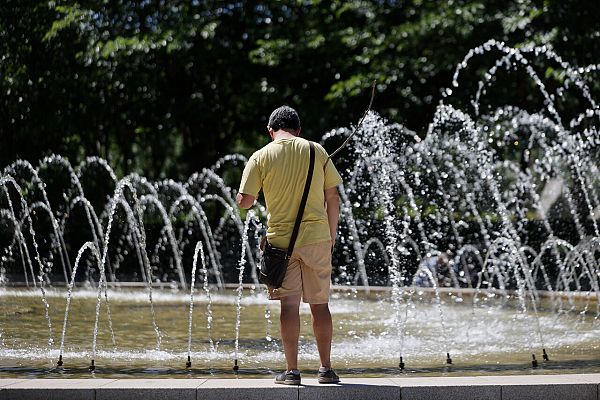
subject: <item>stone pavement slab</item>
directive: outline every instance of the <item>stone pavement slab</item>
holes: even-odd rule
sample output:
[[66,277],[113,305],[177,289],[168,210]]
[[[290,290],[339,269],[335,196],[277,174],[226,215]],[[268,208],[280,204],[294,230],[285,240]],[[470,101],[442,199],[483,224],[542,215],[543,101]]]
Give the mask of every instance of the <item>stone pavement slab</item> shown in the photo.
[[207,379],[203,384],[198,387],[196,400],[217,400],[228,399],[261,400],[298,400],[298,386],[292,385],[285,385],[275,384],[274,379]]
[[491,382],[487,382],[477,377],[432,377],[428,378],[418,377],[409,377],[405,378],[391,378],[391,380],[401,388],[401,400],[422,399],[435,400],[439,399],[450,400],[502,400],[502,391],[501,386]]
[[502,389],[502,400],[522,399],[543,400],[567,399],[586,400],[600,400],[599,388],[600,382],[600,374],[564,374],[562,375],[532,375],[510,376],[482,376],[481,380],[494,384],[501,385]]
[[419,399],[438,400],[502,400],[502,386],[481,385],[461,386],[444,385],[446,386],[409,386],[401,388],[401,396],[402,400],[415,400]]
[[356,399],[399,400],[401,399],[400,387],[391,380],[386,378],[376,378],[372,379],[366,378],[341,378],[340,384],[319,384],[316,378],[310,379],[303,379],[303,385],[299,387],[299,400],[317,399],[322,400],[352,400]]
[[534,400],[598,400],[598,384],[545,384],[543,385],[507,385],[502,387],[502,400],[519,400],[523,399]]
[[494,381],[487,381],[483,378],[489,378],[480,376],[468,377],[414,377],[406,376],[408,377],[392,378],[388,378],[397,385],[414,387],[421,386],[473,386],[490,385]]
[[115,379],[27,379],[10,385],[0,387],[0,399],[5,400],[73,400],[95,400],[95,390],[111,382],[115,381]]
[[11,385],[22,382],[22,381],[26,381],[26,379],[0,379],[0,387],[8,386]]
[[492,382],[496,384],[507,385],[526,385],[549,384],[592,383],[600,383],[600,374],[563,374],[559,375],[525,375],[503,376],[479,376],[478,379],[488,382]]
[[134,400],[138,399],[143,400],[160,400],[164,399],[191,400],[196,400],[196,391],[198,387],[206,381],[206,379],[120,379],[105,385],[96,390],[96,396],[95,400]]

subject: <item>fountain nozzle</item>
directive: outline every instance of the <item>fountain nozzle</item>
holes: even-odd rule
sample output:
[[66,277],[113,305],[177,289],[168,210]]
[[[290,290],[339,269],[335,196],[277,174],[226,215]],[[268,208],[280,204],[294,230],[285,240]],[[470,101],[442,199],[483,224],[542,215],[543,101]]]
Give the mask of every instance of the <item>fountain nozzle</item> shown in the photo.
[[533,368],[537,368],[538,366],[538,361],[536,359],[535,354],[532,354],[532,366]]
[[549,361],[549,358],[545,348],[543,350],[543,360],[545,361]]
[[405,363],[403,362],[403,358],[402,356],[400,357],[399,368],[402,370],[404,370],[405,366]]
[[63,365],[63,359],[62,355],[63,354],[59,355],[59,358],[57,362],[57,366],[60,367]]
[[234,361],[233,372],[234,370],[237,374],[237,371],[239,371],[238,361],[236,358]]
[[192,364],[191,362],[191,358],[190,355],[188,355],[186,364],[186,368],[189,368],[187,369],[191,368]]
[[94,371],[96,369],[95,365],[95,361],[93,358],[91,361],[91,365],[89,367],[89,371]]
[[447,353],[447,357],[446,362],[448,364],[452,364],[452,358],[451,358],[449,353]]

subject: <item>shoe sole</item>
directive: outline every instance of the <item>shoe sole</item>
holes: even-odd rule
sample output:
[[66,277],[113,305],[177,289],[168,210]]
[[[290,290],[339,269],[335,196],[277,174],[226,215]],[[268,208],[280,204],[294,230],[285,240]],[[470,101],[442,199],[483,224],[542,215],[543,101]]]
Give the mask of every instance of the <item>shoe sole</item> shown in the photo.
[[300,385],[301,383],[301,381],[275,381],[276,384],[291,385]]
[[340,382],[340,380],[339,379],[335,380],[327,379],[323,379],[319,378],[318,381],[318,383],[323,384],[335,384]]

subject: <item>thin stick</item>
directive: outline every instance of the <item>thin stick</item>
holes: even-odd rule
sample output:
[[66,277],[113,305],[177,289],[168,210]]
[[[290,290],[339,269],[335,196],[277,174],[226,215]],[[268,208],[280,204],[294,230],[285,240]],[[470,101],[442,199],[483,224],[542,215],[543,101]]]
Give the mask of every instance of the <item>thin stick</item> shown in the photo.
[[372,86],[372,91],[370,101],[368,107],[365,111],[358,123],[354,128],[353,131],[339,147],[329,156],[324,165],[323,169],[325,169],[329,160],[333,157],[344,147],[345,147],[352,137],[355,135],[369,111],[371,111],[372,104],[374,99],[376,82],[374,79]]

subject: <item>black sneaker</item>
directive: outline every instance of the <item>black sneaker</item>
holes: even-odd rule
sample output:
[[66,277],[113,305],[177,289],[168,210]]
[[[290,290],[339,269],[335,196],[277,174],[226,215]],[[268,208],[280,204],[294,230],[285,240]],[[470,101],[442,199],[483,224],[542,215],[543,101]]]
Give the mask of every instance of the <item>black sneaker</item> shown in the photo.
[[339,383],[340,381],[339,377],[338,376],[334,371],[334,370],[330,368],[326,371],[319,370],[318,375],[318,382],[321,384],[328,384]]
[[295,385],[300,385],[301,383],[301,377],[300,372],[296,374],[290,371],[284,371],[276,376],[275,381],[276,384]]

